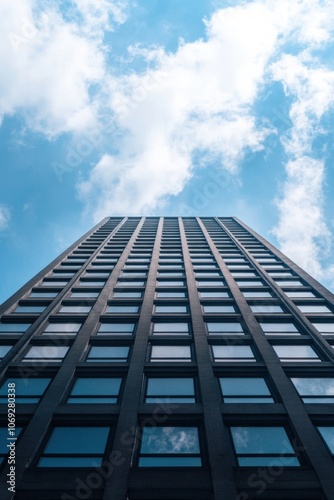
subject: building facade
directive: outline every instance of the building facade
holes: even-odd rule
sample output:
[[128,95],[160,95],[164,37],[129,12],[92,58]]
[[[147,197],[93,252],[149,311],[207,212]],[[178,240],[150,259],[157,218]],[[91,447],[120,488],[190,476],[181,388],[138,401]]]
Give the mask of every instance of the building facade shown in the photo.
[[0,309],[0,419],[1,499],[34,500],[62,499],[123,500],[301,500],[334,499],[334,295],[236,217],[111,217],[103,220],[4,303]]

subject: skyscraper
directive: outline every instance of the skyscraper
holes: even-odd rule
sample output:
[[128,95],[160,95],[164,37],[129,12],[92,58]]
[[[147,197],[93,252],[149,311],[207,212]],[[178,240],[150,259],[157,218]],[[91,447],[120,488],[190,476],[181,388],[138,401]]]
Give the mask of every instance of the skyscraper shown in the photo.
[[143,500],[310,500],[334,498],[334,350],[334,296],[273,246],[236,218],[230,217],[111,217],[103,220],[17,292],[0,307],[0,352],[2,357],[0,386],[1,408],[0,420],[1,498],[22,500],[42,499]]

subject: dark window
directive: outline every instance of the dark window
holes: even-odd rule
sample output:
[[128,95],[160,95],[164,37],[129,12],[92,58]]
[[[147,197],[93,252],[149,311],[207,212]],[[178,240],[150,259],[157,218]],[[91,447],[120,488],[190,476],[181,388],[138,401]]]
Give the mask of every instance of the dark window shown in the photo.
[[15,383],[15,399],[17,404],[22,403],[31,403],[35,404],[39,402],[40,399],[43,395],[51,380],[51,378],[10,378],[5,380],[0,389],[0,403],[7,404],[8,392],[8,383]]
[[200,452],[199,433],[197,427],[144,427],[142,437],[139,461],[139,467],[200,467],[202,463]]
[[257,313],[283,313],[283,312],[282,308],[278,305],[267,305],[263,304],[261,305],[250,305],[252,312]]
[[234,306],[230,305],[222,305],[216,304],[218,305],[203,305],[204,314],[205,313],[235,313],[235,309]]
[[153,334],[156,335],[170,335],[168,334],[177,335],[184,335],[189,334],[189,327],[188,323],[182,322],[169,322],[165,323],[153,323]]
[[117,313],[121,314],[138,313],[139,309],[139,306],[135,305],[117,305],[111,306],[111,305],[107,307],[106,313]]
[[151,351],[150,360],[156,362],[178,362],[191,361],[191,349],[189,345],[152,345]]
[[13,313],[24,313],[28,314],[37,313],[42,313],[46,308],[46,306],[36,306],[30,305],[32,306],[17,306],[13,311]]
[[305,362],[312,361],[321,361],[320,359],[312,347],[308,345],[274,345],[273,348],[281,361],[300,362],[307,361]]
[[97,298],[99,294],[99,292],[92,292],[86,291],[88,292],[72,292],[70,296],[73,298]]
[[56,346],[46,345],[42,346],[31,346],[21,361],[26,362],[58,362],[62,361],[67,352],[70,347],[61,346]]
[[122,379],[120,378],[93,378],[81,377],[77,378],[72,389],[69,397],[66,403],[117,403],[119,393]]
[[54,334],[70,335],[74,335],[78,332],[82,325],[82,323],[72,322],[68,322],[64,323],[49,323],[45,329],[44,330],[42,334]]
[[90,350],[86,359],[87,362],[127,362],[129,353],[129,346],[91,346]]
[[58,292],[31,292],[29,296],[29,298],[53,298],[57,296],[58,294]]
[[43,454],[38,464],[38,467],[97,467],[101,464],[109,432],[109,427],[55,427],[44,450]]
[[323,305],[319,305],[301,304],[303,305],[296,304],[300,311],[304,313],[331,313],[331,311],[327,306]]
[[134,331],[135,327],[135,323],[101,323],[97,333],[99,335],[132,335]]
[[163,402],[167,403],[171,402],[184,403],[195,403],[195,393],[194,378],[147,378],[147,385],[145,403],[156,403]]
[[328,447],[331,453],[334,455],[334,427],[324,426],[318,426],[317,428]]
[[283,322],[276,322],[278,323],[270,322],[271,323],[264,322],[260,322],[259,324],[266,335],[276,335],[289,334],[300,335],[296,327],[293,323]]
[[178,314],[183,313],[187,313],[187,306],[185,305],[156,305],[155,308],[155,312],[158,313],[174,313]]
[[243,328],[241,324],[237,322],[206,322],[208,333],[210,335],[243,335],[244,333]]
[[294,376],[291,380],[302,399],[304,403],[334,403],[334,378],[308,378],[304,377],[300,378]]
[[231,432],[239,466],[272,466],[276,465],[287,466],[299,466],[300,464],[296,456],[284,427],[257,427],[231,427]]
[[13,346],[11,345],[0,345],[0,359],[4,359],[2,358],[10,351]]
[[324,323],[312,322],[313,326],[322,334],[325,335],[333,335],[334,333],[334,322],[332,323]]
[[249,361],[253,362],[256,361],[254,354],[251,347],[247,345],[212,345],[213,358],[215,362],[228,362],[245,361]]
[[264,378],[256,377],[228,377],[219,379],[223,397],[223,401],[226,403],[270,403],[274,402],[266,382]]

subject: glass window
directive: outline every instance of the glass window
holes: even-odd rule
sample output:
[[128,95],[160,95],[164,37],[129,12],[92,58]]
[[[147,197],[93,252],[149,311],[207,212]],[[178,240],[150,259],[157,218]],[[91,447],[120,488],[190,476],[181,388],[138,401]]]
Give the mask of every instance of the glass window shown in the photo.
[[142,296],[142,292],[137,292],[133,291],[127,292],[116,291],[113,295],[114,298],[141,298]]
[[189,345],[153,345],[151,349],[150,361],[159,362],[187,362],[191,361],[191,349]]
[[316,353],[312,347],[308,345],[275,345],[272,346],[279,358],[283,361],[321,361]]
[[254,354],[251,347],[247,345],[212,345],[211,348],[212,348],[213,356],[215,362],[223,362],[250,361],[252,362],[256,361]]
[[221,389],[224,403],[270,403],[274,402],[266,382],[264,378],[258,377],[230,377],[226,378],[225,377],[219,379]]
[[202,464],[200,453],[199,435],[197,427],[144,427],[143,429],[141,446],[139,460],[139,467],[200,467]]
[[199,294],[201,298],[228,298],[229,296],[229,294],[227,292],[223,291],[216,291],[212,292],[208,291],[200,291]]
[[229,270],[244,270],[251,269],[251,267],[250,265],[232,264],[228,264],[227,266]]
[[225,334],[232,335],[237,335],[244,334],[244,332],[243,328],[241,324],[237,322],[207,322],[206,324],[209,335],[223,335],[221,334],[227,335]]
[[242,287],[247,286],[264,286],[264,284],[260,281],[256,280],[252,281],[246,281],[236,280],[237,285],[242,288]]
[[63,278],[67,277],[69,278],[74,276],[75,274],[75,272],[69,272],[69,271],[65,269],[66,270],[58,270],[53,272],[50,276],[52,278]]
[[225,263],[246,263],[246,260],[243,258],[224,258]]
[[123,314],[134,313],[138,313],[139,309],[139,306],[137,305],[115,305],[113,306],[109,305],[106,310],[106,313],[116,313]]
[[119,287],[132,287],[143,286],[145,285],[145,281],[138,280],[128,281],[123,281],[121,280],[117,282],[116,286]]
[[9,435],[8,434],[8,428],[7,426],[5,427],[0,427],[0,465],[4,460],[4,458],[8,455],[9,451],[9,447],[6,445],[17,442],[14,439],[18,438],[22,430],[22,427],[17,427],[13,428],[13,433],[15,433],[11,436],[13,440],[8,440]]
[[175,402],[180,403],[195,403],[195,395],[194,378],[148,378],[147,385],[145,403],[171,403]]
[[86,291],[88,292],[72,292],[70,296],[73,298],[97,298],[99,294],[99,292],[92,292]]
[[300,305],[296,304],[300,311],[304,313],[331,313],[331,311],[327,306],[323,305],[314,305],[306,304]]
[[101,465],[109,432],[109,427],[55,427],[52,432],[37,467],[97,467]]
[[313,326],[321,333],[325,335],[328,334],[334,334],[334,323],[324,323],[312,322]]
[[21,334],[25,332],[31,325],[33,323],[0,323],[0,335],[1,333],[10,334]]
[[158,275],[160,278],[163,277],[182,277],[184,276],[184,272],[175,272],[169,271],[171,272],[165,271],[158,271]]
[[157,286],[164,287],[171,287],[176,286],[176,287],[185,285],[185,282],[181,280],[166,280],[168,281],[161,280],[157,280]]
[[4,358],[6,354],[10,351],[13,346],[11,345],[0,345],[0,360]]
[[180,306],[172,305],[165,305],[167,306],[161,305],[156,305],[155,308],[155,312],[158,313],[177,313],[175,314],[182,313],[187,313],[187,306],[185,305]]
[[70,335],[74,335],[78,332],[82,325],[82,323],[76,322],[68,322],[64,323],[49,323],[42,333],[42,335],[55,333],[58,334]]
[[300,378],[294,377],[291,380],[300,396],[301,396],[304,403],[334,403],[334,378],[308,378],[304,377]]
[[126,271],[122,271],[121,276],[125,278],[136,277],[146,277],[147,275],[147,273],[145,272]]
[[272,277],[272,278],[283,277],[289,277],[294,275],[290,272],[277,272],[273,271],[273,272],[268,271],[268,275]]
[[29,314],[34,313],[42,313],[46,308],[46,306],[30,306],[26,305],[28,306],[17,306],[13,311],[13,313],[25,313]]
[[41,286],[63,286],[67,285],[68,281],[55,281],[49,280],[51,281],[43,281],[41,284]]
[[324,426],[318,426],[317,428],[328,447],[331,453],[334,454],[334,427]]
[[269,305],[262,304],[260,305],[250,305],[251,310],[255,313],[282,313],[283,311],[281,307],[277,305],[273,305],[269,304]]
[[96,279],[104,278],[108,278],[110,274],[111,273],[105,272],[99,272],[95,271],[97,272],[86,272],[86,274],[82,276],[85,278],[98,278]]
[[235,313],[235,309],[234,306],[230,305],[203,305],[204,314],[205,313]]
[[124,269],[131,270],[148,269],[149,267],[149,265],[145,264],[133,264],[132,266],[130,262],[129,264],[125,264]]
[[55,298],[58,294],[60,292],[48,292],[44,291],[46,292],[32,292],[29,294],[29,298]]
[[92,346],[89,351],[88,355],[86,359],[87,362],[127,362],[130,348],[127,346]]
[[294,453],[294,451],[284,427],[257,427],[231,427],[231,432],[234,445],[237,456],[239,466],[271,466],[275,465],[288,466],[300,466],[299,462]]
[[189,324],[184,322],[167,322],[165,323],[153,323],[153,334],[156,335],[170,335],[168,334],[177,335],[182,335],[189,334]]
[[300,281],[296,280],[290,280],[292,281],[284,280],[276,280],[277,285],[282,287],[283,286],[303,286],[303,285]]
[[60,310],[59,308],[59,313],[77,313],[75,314],[82,313],[89,313],[92,307],[90,306],[81,306],[77,305],[77,306],[72,305],[70,306],[61,306]]
[[206,278],[212,277],[216,277],[220,276],[220,272],[204,271],[203,272],[197,271],[195,274],[196,277],[208,277]]
[[105,281],[85,281],[81,280],[79,284],[80,287],[93,287],[98,286],[103,287],[105,285]]
[[247,278],[251,277],[255,277],[256,275],[256,273],[254,272],[246,272],[248,271],[243,272],[233,271],[232,270],[231,275],[236,278],[243,277]]
[[255,298],[260,297],[258,298],[272,297],[271,293],[266,291],[259,292],[251,291],[244,291],[243,294],[246,298]]
[[259,322],[260,325],[265,334],[269,335],[284,334],[291,334],[298,335],[300,334],[296,327],[293,323],[287,322],[278,322],[276,323],[272,322],[268,323],[264,322]]
[[262,267],[265,269],[286,269],[283,265],[277,264],[262,264]]
[[98,335],[103,334],[124,335],[132,335],[134,332],[135,327],[135,323],[101,323],[97,333]]
[[203,258],[197,257],[199,258],[193,257],[191,260],[193,264],[204,263],[215,263],[215,260],[212,258]]
[[26,362],[60,362],[64,357],[68,351],[69,347],[61,346],[56,346],[46,345],[42,346],[31,346],[21,361]]
[[186,296],[185,292],[176,292],[172,291],[170,292],[157,292],[157,298],[185,298]]
[[120,378],[93,378],[81,377],[76,379],[67,402],[68,404],[75,403],[117,403],[119,393],[122,379]]
[[15,383],[15,399],[17,404],[24,403],[30,403],[35,404],[39,402],[50,382],[52,378],[12,378],[12,377],[5,380],[0,389],[0,403],[7,404],[8,396],[8,383]]
[[284,291],[284,292],[288,297],[293,298],[308,298],[315,297],[315,296],[312,292],[308,291]]
[[164,270],[179,269],[183,269],[183,265],[179,264],[161,264],[160,262],[159,269],[160,270]]
[[225,284],[225,282],[221,280],[214,280],[210,281],[202,280],[197,280],[197,285],[200,287],[211,287],[224,286]]

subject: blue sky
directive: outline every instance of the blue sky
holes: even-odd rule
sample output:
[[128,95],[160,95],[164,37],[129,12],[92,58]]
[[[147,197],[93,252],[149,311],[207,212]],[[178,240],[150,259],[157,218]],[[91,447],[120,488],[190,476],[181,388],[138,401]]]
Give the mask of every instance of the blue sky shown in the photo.
[[195,0],[65,0],[58,2],[30,0],[4,0],[0,6],[0,25],[5,38],[0,50],[0,64],[5,70],[0,83],[0,133],[2,180],[0,188],[1,303],[100,219],[108,215],[236,215],[272,242],[329,288],[334,289],[333,229],[334,89],[334,3],[329,0],[256,0],[249,1]]

